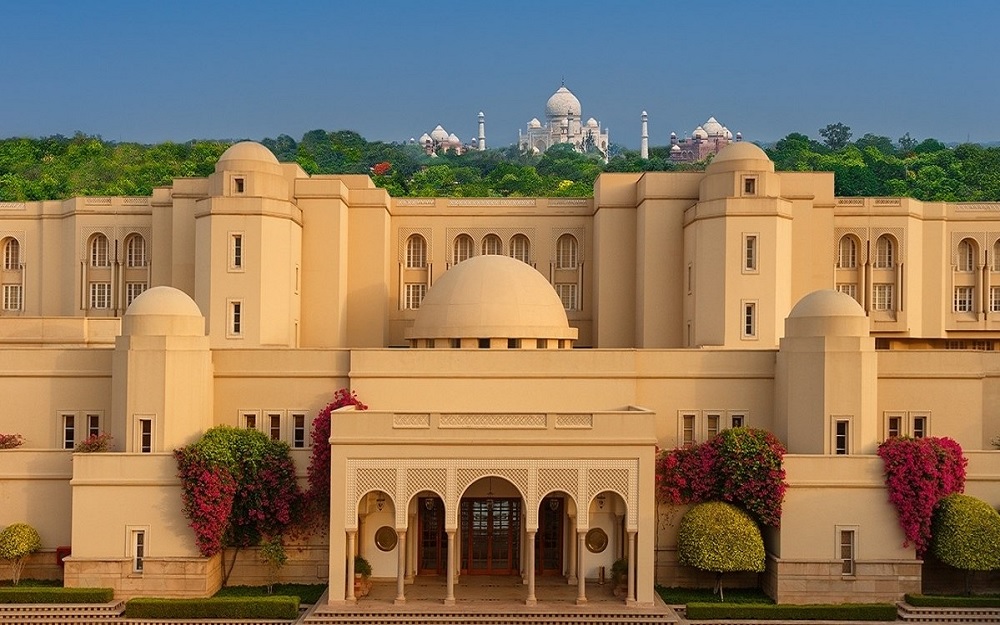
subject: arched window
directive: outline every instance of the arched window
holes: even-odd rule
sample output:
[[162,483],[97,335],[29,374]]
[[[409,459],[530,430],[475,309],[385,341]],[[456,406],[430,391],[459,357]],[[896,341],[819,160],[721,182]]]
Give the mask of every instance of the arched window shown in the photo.
[[489,234],[483,239],[482,246],[482,255],[498,255],[502,254],[502,242],[498,235],[493,234]]
[[126,267],[135,268],[145,267],[147,263],[146,254],[146,248],[145,239],[140,235],[134,234],[127,239],[126,246]]
[[106,236],[102,234],[97,234],[91,239],[90,248],[90,263],[92,267],[110,267],[109,242]]
[[573,236],[569,234],[564,234],[557,240],[556,259],[556,265],[557,269],[576,269],[578,261],[577,254],[577,239]]
[[20,248],[19,241],[14,238],[8,238],[4,245],[4,269],[9,270],[15,270],[20,269]]
[[474,243],[471,237],[465,233],[457,237],[454,242],[453,257],[453,264],[457,264],[472,257]]
[[837,268],[844,269],[851,269],[856,268],[857,262],[857,244],[855,240],[852,236],[847,235],[841,238],[839,245],[838,253]]
[[957,270],[963,272],[971,272],[975,269],[976,261],[975,244],[969,239],[963,239],[959,244],[957,258]]
[[1000,272],[1000,239],[994,243],[993,249],[992,264],[992,271],[996,272]]
[[530,243],[528,238],[522,234],[517,234],[510,240],[510,256],[525,263],[530,263]]
[[881,268],[885,269],[894,267],[895,261],[895,247],[892,238],[887,235],[881,235],[876,242],[876,252],[874,266],[876,268]]
[[426,268],[427,262],[427,248],[426,241],[420,234],[413,234],[407,239],[406,246],[406,267],[412,269],[419,269]]

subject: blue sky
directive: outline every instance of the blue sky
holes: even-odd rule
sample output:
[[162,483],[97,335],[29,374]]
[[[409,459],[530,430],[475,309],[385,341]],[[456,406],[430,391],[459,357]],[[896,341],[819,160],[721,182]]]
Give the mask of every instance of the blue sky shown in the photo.
[[1000,1],[865,0],[586,2],[480,1],[242,2],[44,1],[5,2],[0,13],[0,137],[87,133],[118,141],[154,142],[198,138],[261,138],[285,133],[296,139],[312,128],[356,130],[370,140],[401,141],[441,125],[466,141],[476,132],[476,113],[485,111],[489,146],[511,145],[530,118],[543,117],[545,101],[562,81],[581,99],[584,118],[594,116],[610,129],[612,141],[637,148],[641,110],[649,112],[651,144],[664,145],[671,130],[685,136],[711,115],[752,141],[771,141],[796,131],[818,138],[818,129],[838,120],[852,127],[856,139],[865,133],[980,142],[1000,140]]

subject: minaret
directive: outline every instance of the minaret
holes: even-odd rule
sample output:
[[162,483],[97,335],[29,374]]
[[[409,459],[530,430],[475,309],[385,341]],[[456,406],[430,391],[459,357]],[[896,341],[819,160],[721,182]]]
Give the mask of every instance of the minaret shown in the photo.
[[485,119],[484,114],[481,110],[478,115],[478,150],[483,152],[486,148],[485,129]]
[[646,111],[642,111],[641,118],[641,136],[640,157],[645,160],[647,160],[649,156],[648,151],[648,116]]

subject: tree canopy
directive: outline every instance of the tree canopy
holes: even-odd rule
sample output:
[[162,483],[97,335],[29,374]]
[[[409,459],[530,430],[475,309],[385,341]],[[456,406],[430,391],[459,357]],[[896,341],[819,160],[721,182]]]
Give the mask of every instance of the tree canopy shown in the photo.
[[[648,159],[641,159],[638,152],[614,146],[607,164],[597,154],[580,154],[567,145],[557,145],[542,154],[523,153],[515,146],[456,154],[450,152],[428,155],[420,145],[369,141],[353,130],[315,130],[306,131],[298,141],[285,133],[259,140],[282,162],[296,162],[309,174],[368,174],[394,196],[497,197],[520,196],[591,196],[595,177],[602,172],[693,171],[704,169],[710,159],[697,163],[675,163],[669,159],[669,146],[651,146]],[[906,133],[894,143],[888,136],[869,133],[852,142],[851,127],[838,121],[819,130],[820,141],[795,131],[766,148],[778,171],[834,171],[836,194],[842,196],[906,196],[928,201],[1000,201],[1000,148],[967,143],[952,148],[933,138],[919,140]],[[49,137],[0,139],[0,202],[63,199],[76,196],[150,195],[155,187],[169,185],[174,178],[203,177],[211,174],[220,155],[234,141],[194,140],[183,143],[166,142],[152,145],[106,141],[98,136],[77,133],[71,137],[55,135]]]

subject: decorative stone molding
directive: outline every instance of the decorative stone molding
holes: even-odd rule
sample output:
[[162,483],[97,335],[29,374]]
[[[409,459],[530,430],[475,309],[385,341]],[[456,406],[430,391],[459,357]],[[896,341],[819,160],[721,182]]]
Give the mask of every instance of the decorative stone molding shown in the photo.
[[555,429],[593,429],[593,414],[557,414],[555,418]]
[[546,429],[546,414],[489,414],[440,414],[438,426],[441,429]]
[[429,414],[404,414],[396,413],[393,417],[393,429],[429,429],[430,425],[430,418]]
[[455,207],[532,207],[536,206],[536,200],[533,198],[455,198],[448,201],[448,206]]

